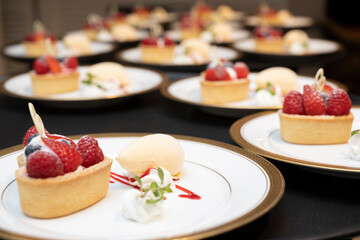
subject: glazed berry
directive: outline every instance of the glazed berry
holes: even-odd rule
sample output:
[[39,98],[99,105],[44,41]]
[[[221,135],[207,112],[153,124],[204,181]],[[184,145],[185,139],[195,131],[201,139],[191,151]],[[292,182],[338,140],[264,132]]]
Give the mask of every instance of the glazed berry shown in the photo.
[[331,115],[340,116],[349,114],[352,105],[347,93],[343,89],[337,88],[331,92],[327,98],[326,103],[326,114]]
[[245,63],[241,62],[236,62],[234,66],[234,69],[237,74],[237,78],[245,78],[247,77],[249,73],[249,69],[247,65]]
[[283,112],[287,114],[293,114],[304,115],[305,113],[305,111],[303,103],[303,97],[301,93],[297,91],[293,90],[294,91],[291,91],[285,96],[283,104]]
[[25,36],[25,41],[27,41],[31,42],[35,41],[34,35],[30,33]]
[[[23,144],[25,148],[31,140],[34,135],[38,134],[38,132],[35,126],[31,126],[33,127],[30,127],[26,133],[25,138],[24,136]],[[45,129],[45,134],[47,135],[50,133],[46,130]]]
[[61,71],[61,66],[58,60],[55,58],[51,56],[48,55],[44,57],[52,73],[60,73]]
[[64,173],[72,172],[76,170],[82,163],[82,158],[78,151],[73,147],[68,145],[68,144],[61,141],[59,141],[49,138],[42,138],[42,140],[45,144],[47,146],[59,157],[64,166]]
[[100,162],[104,159],[104,155],[101,149],[98,144],[97,140],[91,137],[86,135],[81,138],[77,144],[77,150],[80,154],[82,157],[83,161],[82,166],[87,167],[89,167]]
[[24,153],[26,157],[27,157],[34,152],[40,150],[41,148],[41,146],[39,145],[29,145],[25,147],[25,149]]
[[143,39],[142,42],[143,45],[156,46],[157,46],[157,38],[155,37],[150,37]]
[[230,80],[232,79],[230,75],[226,69],[226,68],[222,66],[219,66],[215,68],[215,71],[217,76],[219,80]]
[[170,46],[174,45],[174,41],[169,38],[165,37],[164,40],[165,47],[166,46]]
[[52,153],[44,151],[37,151],[29,155],[26,165],[27,172],[29,177],[36,178],[46,178],[59,176],[64,174],[64,168],[63,164],[59,158],[59,157]]
[[322,115],[326,113],[325,108],[325,104],[323,99],[320,93],[313,87],[309,85],[305,85],[304,87],[303,94],[303,99],[305,111],[306,115]]
[[208,68],[205,73],[205,80],[210,81],[217,81],[218,79],[218,77],[217,76],[214,68]]
[[78,66],[78,62],[77,58],[71,57],[64,59],[63,63],[66,68],[75,70]]
[[40,58],[36,59],[33,63],[33,69],[35,70],[36,74],[44,74],[48,73],[50,69],[49,68],[48,64],[43,58]]

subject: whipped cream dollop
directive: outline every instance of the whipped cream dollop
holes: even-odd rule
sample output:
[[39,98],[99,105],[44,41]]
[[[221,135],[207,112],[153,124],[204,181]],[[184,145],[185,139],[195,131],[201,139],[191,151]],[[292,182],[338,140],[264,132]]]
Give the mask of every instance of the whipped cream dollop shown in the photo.
[[109,31],[105,30],[100,30],[97,34],[96,36],[97,40],[102,41],[113,41],[114,39],[112,35],[111,35]]
[[131,220],[141,223],[146,223],[158,216],[162,215],[162,207],[163,201],[160,201],[154,204],[147,204],[146,201],[149,200],[156,199],[152,191],[148,191],[145,196],[146,197],[141,197],[141,192],[135,189],[131,189],[126,192],[123,199],[122,208],[122,212],[123,216]]
[[280,87],[276,86],[275,88],[274,86],[274,92],[272,93],[267,89],[261,89],[256,92],[255,97],[255,104],[259,106],[281,106],[282,104],[282,92]]
[[351,158],[353,158],[355,160],[360,160],[360,132],[358,131],[357,133],[353,134],[349,140],[348,139],[348,144]]
[[[149,189],[152,182],[156,182],[160,187],[164,187],[170,184],[170,189],[175,192],[175,184],[171,175],[166,169],[162,168],[164,175],[163,182],[161,182],[158,171],[156,168],[151,168],[148,173],[144,176],[141,177],[142,184],[142,188],[145,189]],[[124,174],[130,179],[135,179],[133,178],[137,175],[131,172],[128,172]],[[130,181],[131,184],[135,186],[140,187],[137,181]]]
[[293,42],[287,49],[287,51],[293,54],[300,55],[305,54],[308,50],[308,48],[303,42],[297,41]]
[[55,154],[42,140],[40,136],[41,135],[37,135],[37,136],[32,137],[30,141],[27,146],[23,149],[24,157],[24,158],[26,162],[28,158],[31,153],[38,150],[49,152]]

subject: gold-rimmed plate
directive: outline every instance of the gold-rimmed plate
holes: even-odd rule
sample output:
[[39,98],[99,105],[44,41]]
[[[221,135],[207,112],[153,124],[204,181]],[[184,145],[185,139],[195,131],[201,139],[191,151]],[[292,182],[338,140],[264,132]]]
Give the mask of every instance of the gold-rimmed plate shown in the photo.
[[[180,238],[196,239],[214,236],[244,225],[260,217],[274,207],[282,197],[285,186],[284,180],[278,169],[262,157],[233,145],[205,139],[178,135],[174,135],[184,149],[185,155],[185,162],[181,178],[176,184],[186,188],[200,196],[201,200],[194,200],[178,197],[179,191],[167,195],[163,205],[163,215],[146,224],[137,223],[124,218],[121,213],[121,203],[123,194],[128,190],[133,188],[115,181],[110,181],[109,191],[104,199],[90,207],[79,212],[64,217],[47,220],[36,219],[25,216],[21,211],[14,172],[18,168],[16,158],[22,151],[22,145],[0,150],[0,192],[1,196],[0,213],[0,236],[5,238],[46,239],[58,238],[65,239],[168,239]],[[118,154],[121,149],[144,134],[124,133],[114,133],[110,134],[97,134],[93,135],[98,141],[106,156],[113,158]],[[124,169],[114,160],[111,170],[114,173],[123,174]],[[81,136],[73,136],[72,139],[77,139]]]
[[131,83],[130,85],[123,88],[114,89],[110,91],[103,91],[95,86],[81,83],[85,79],[89,66],[79,66],[78,70],[80,74],[79,83],[79,90],[66,93],[43,96],[38,96],[33,94],[31,84],[31,79],[29,73],[24,73],[10,77],[0,83],[0,92],[10,97],[52,106],[66,108],[83,108],[98,107],[118,103],[132,99],[134,97],[159,89],[161,85],[165,82],[167,78],[165,74],[157,70],[139,67],[124,67],[130,79]]
[[[307,28],[313,26],[315,22],[313,18],[305,16],[294,16],[287,21],[281,24],[272,25],[272,26],[285,29],[303,28]],[[245,26],[250,27],[255,27],[261,24],[262,20],[258,18],[259,17],[252,15],[254,16],[249,16],[245,17],[244,22]]]
[[[292,144],[282,140],[280,134],[280,125],[277,111],[268,111],[254,114],[245,117],[233,123],[229,130],[231,138],[238,144],[243,147],[265,157],[304,167],[311,170],[331,175],[353,178],[360,178],[360,161],[353,160],[350,155],[347,143],[342,144],[320,145],[310,145]],[[353,130],[358,129],[360,125],[360,107],[356,106],[351,109],[354,115]]]
[[[183,103],[196,106],[206,112],[217,115],[231,117],[240,117],[252,113],[265,110],[276,110],[281,108],[281,105],[261,105],[256,101],[255,95],[257,87],[255,82],[257,73],[251,73],[247,76],[251,82],[249,88],[249,95],[248,99],[242,101],[232,102],[221,104],[206,104],[201,101],[200,76],[188,77],[164,84],[161,89],[161,93],[166,97],[172,100]],[[302,90],[303,85],[309,84],[313,84],[315,78],[304,76],[298,76],[299,89]],[[327,83],[333,87],[340,87],[346,90],[346,86],[342,85],[342,84],[332,80],[328,80]]]

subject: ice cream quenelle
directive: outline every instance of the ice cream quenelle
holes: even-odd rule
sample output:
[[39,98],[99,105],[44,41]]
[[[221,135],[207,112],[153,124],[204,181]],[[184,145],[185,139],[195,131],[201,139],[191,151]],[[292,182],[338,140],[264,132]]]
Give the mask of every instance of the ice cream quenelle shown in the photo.
[[119,154],[116,159],[123,168],[128,171],[137,174],[142,174],[150,168],[154,168],[161,167],[167,170],[174,177],[178,177],[181,173],[184,162],[184,152],[179,142],[172,136],[164,134],[152,134],[139,138],[124,148]]
[[126,86],[130,84],[131,82],[125,69],[123,66],[117,63],[113,62],[101,62],[103,63],[98,63],[93,65],[89,67],[88,73],[89,73],[94,76],[93,80],[98,82],[112,80],[117,80],[120,84],[122,86]]

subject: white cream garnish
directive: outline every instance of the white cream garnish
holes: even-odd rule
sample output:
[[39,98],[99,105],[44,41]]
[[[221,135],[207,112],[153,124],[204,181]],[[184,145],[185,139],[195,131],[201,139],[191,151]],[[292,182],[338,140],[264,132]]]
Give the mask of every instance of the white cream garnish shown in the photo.
[[28,145],[23,149],[24,157],[25,161],[27,161],[28,155],[25,154],[26,149],[29,148],[37,148],[37,146],[40,146],[40,150],[39,148],[38,150],[49,152],[55,154],[41,139],[40,135],[33,137]]
[[348,140],[348,144],[350,152],[350,156],[355,160],[360,160],[360,134],[359,132],[355,134],[351,136],[352,137]]
[[123,198],[122,207],[122,212],[123,216],[131,220],[141,223],[146,223],[158,216],[162,215],[162,209],[161,207],[163,202],[162,201],[152,204],[147,204],[146,201],[156,199],[152,191],[148,191],[145,196],[146,197],[141,197],[141,192],[135,189],[131,189],[126,192]]
[[256,105],[261,106],[281,106],[282,104],[282,95],[281,90],[279,87],[275,87],[274,92],[274,94],[272,94],[269,90],[265,89],[261,89],[256,92],[255,97]]
[[292,43],[288,49],[288,50],[290,53],[299,55],[304,54],[306,53],[307,49],[302,42],[298,41],[295,41],[297,42]]
[[113,41],[114,39],[110,33],[106,30],[100,30],[97,34],[96,38],[100,41]]
[[[158,171],[157,169],[153,168],[154,169],[150,169],[149,174],[141,178],[142,183],[142,187],[145,189],[149,189],[152,182],[156,182],[160,187],[164,187],[170,184],[170,189],[173,191],[175,191],[175,184],[171,175],[166,169],[162,168],[164,175],[163,181],[161,184],[161,180],[159,176]],[[134,173],[128,172],[124,174],[130,179],[132,179],[136,176]],[[136,186],[140,187],[139,186],[138,182],[134,181],[136,182],[131,182],[132,185]]]

